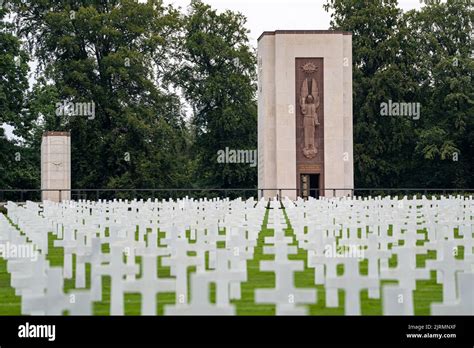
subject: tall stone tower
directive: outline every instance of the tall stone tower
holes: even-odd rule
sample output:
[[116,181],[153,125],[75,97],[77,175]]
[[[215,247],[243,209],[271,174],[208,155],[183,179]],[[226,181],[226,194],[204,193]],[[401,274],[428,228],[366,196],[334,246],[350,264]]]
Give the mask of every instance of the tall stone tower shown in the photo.
[[43,134],[41,148],[41,186],[42,190],[47,190],[42,192],[42,201],[47,200],[57,202],[71,199],[71,145],[69,132],[47,132]]
[[258,189],[281,189],[281,191],[264,190],[264,197],[272,197],[280,194],[294,199],[298,196],[308,197],[349,195],[354,186],[353,169],[352,83],[352,34],[348,32],[325,30],[303,31],[279,31],[265,32],[260,36],[258,43],[258,70],[259,76],[258,99]]

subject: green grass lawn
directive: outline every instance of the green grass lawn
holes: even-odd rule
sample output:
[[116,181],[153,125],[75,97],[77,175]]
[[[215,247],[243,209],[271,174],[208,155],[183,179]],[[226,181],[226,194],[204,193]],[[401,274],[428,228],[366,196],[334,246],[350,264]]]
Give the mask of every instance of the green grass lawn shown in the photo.
[[[268,214],[267,210],[254,254],[254,258],[247,262],[248,276],[248,281],[242,284],[242,299],[230,301],[235,304],[238,315],[275,315],[275,306],[266,304],[254,304],[255,288],[275,288],[275,277],[273,272],[259,272],[259,261],[264,260],[272,260],[275,256],[263,254],[264,238],[273,235],[273,230],[267,228]],[[306,251],[298,247],[298,254],[290,256],[290,260],[303,260],[305,264],[305,270],[295,273],[295,287],[300,288],[317,288],[318,303],[308,306],[310,315],[343,315],[344,293],[341,289],[339,301],[341,306],[337,308],[329,308],[325,306],[324,285],[314,285],[314,269],[307,266]],[[431,271],[431,280],[418,281],[414,296],[416,315],[429,315],[431,302],[442,302],[442,286],[436,283],[435,271]],[[14,289],[10,285],[10,276],[6,270],[6,261],[0,258],[0,315],[19,315],[21,299],[15,295]],[[103,291],[103,301],[94,303],[93,311],[95,315],[110,315],[110,277],[102,277]],[[367,290],[361,292],[362,315],[382,315],[381,299],[369,299]],[[47,258],[52,266],[63,266],[63,248],[54,246],[54,235],[49,233],[49,252]],[[140,294],[125,294],[125,315],[140,315]],[[162,316],[165,304],[175,304],[175,293],[162,293],[157,296],[157,313]],[[436,253],[431,251],[425,255],[417,255],[417,267],[423,267],[427,259],[435,259]],[[161,257],[157,259],[159,277],[170,277],[170,268],[162,265]],[[64,290],[68,292],[74,289],[74,278],[65,281]],[[285,212],[285,216],[290,227],[286,231],[286,236],[293,236],[293,244],[296,245],[296,239]],[[367,260],[362,260],[360,264],[360,274],[367,274]],[[90,265],[86,264],[86,286],[90,289]],[[211,302],[215,302],[215,289],[212,285],[209,294]],[[390,267],[396,267],[396,255],[389,260]],[[195,272],[195,268],[191,267],[188,271],[188,276]],[[338,269],[338,275],[344,272],[342,264]],[[159,232],[159,242],[164,236],[164,232]],[[136,256],[136,262],[141,265],[141,258]],[[104,244],[103,251],[108,252],[108,245]],[[462,249],[457,258],[463,258]],[[73,258],[73,271],[75,268],[75,262]],[[222,242],[218,247],[225,247]],[[381,284],[389,283],[392,281],[385,281]],[[417,243],[423,244],[424,240]],[[420,230],[419,233],[427,233]]]

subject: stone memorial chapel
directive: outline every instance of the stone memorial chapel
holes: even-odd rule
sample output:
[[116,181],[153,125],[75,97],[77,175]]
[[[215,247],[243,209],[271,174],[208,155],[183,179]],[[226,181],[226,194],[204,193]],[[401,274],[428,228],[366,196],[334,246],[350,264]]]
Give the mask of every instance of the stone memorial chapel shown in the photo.
[[258,73],[259,77],[258,98],[258,187],[263,190],[264,197],[273,197],[279,194],[294,199],[298,197],[338,196],[349,195],[354,186],[353,168],[352,91],[352,36],[350,32],[324,30],[298,31],[279,30],[272,32],[263,32],[258,41]]

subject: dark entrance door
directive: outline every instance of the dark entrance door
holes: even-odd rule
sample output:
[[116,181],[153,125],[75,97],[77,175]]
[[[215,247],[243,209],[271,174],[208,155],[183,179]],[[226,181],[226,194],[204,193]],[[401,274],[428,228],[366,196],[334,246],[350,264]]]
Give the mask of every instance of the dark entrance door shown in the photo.
[[309,197],[318,198],[319,196],[319,174],[301,174],[300,179],[300,194],[302,198],[306,199]]

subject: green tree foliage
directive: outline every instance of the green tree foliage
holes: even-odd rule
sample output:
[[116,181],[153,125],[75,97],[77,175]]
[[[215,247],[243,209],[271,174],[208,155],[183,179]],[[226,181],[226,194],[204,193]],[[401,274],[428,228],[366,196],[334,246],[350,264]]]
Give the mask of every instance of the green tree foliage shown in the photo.
[[[156,0],[141,4],[132,0],[119,1],[46,1],[16,2],[15,10],[18,14],[19,34],[28,41],[29,48],[39,61],[45,79],[32,95],[31,107],[39,111],[37,101],[52,93],[58,93],[58,99],[63,102],[94,103],[95,117],[70,117],[51,114],[52,103],[48,103],[43,126],[43,130],[70,130],[72,134],[72,162],[73,182],[75,187],[98,187],[103,188],[132,187],[172,187],[185,185],[187,181],[186,132],[178,96],[170,90],[166,75],[174,69],[173,57],[176,50],[177,34],[181,25],[179,13]],[[54,86],[49,86],[44,81],[53,81]]]
[[[355,0],[328,0],[325,7],[332,12],[332,28],[351,31],[353,35],[354,137],[355,177],[357,187],[470,187],[474,184],[472,173],[473,119],[473,85],[471,81],[474,63],[469,58],[471,48],[470,41],[472,14],[465,2],[458,0],[449,0],[445,3],[429,1],[421,10],[403,13],[398,9],[396,0],[359,1]],[[421,104],[421,116],[419,120],[402,117],[384,117],[380,115],[380,104],[389,100],[400,102],[416,102]]]
[[417,133],[417,139],[415,156],[420,160],[419,177],[428,185],[462,187],[473,187],[474,179],[472,172],[474,168],[474,84],[472,80],[474,73],[474,62],[471,56],[473,48],[471,41],[471,33],[474,29],[474,13],[464,0],[450,0],[445,3],[433,1],[429,2],[421,11],[411,11],[406,14],[404,20],[411,29],[413,46],[416,47],[417,57],[407,71],[418,84],[424,109],[421,127]]
[[217,161],[217,151],[226,149],[257,149],[257,115],[255,94],[256,90],[255,51],[250,48],[245,23],[246,19],[240,14],[227,11],[219,14],[209,6],[199,1],[192,1],[185,23],[182,49],[183,63],[177,74],[179,83],[183,88],[185,97],[191,106],[193,111],[191,124],[195,139],[194,155],[196,166],[196,185],[221,188],[234,187],[256,187],[256,167],[251,167],[247,164],[224,164]]
[[[28,56],[26,52],[21,49],[21,44],[18,38],[14,33],[14,26],[7,20],[8,10],[4,7],[0,7],[0,126],[6,124],[14,127],[15,130],[21,128],[23,120],[17,116],[21,114],[25,104],[25,94],[28,87],[28,82],[27,78],[28,70]],[[36,187],[39,182],[38,178],[39,170],[39,162],[37,163],[34,149],[22,143],[15,139],[8,139],[2,127],[0,127],[0,187],[5,188],[14,188],[18,187],[29,188]]]
[[[8,20],[5,9],[0,9],[0,122],[10,124],[21,141],[6,138],[0,133],[0,187],[39,187],[39,160],[41,135],[46,130],[72,131],[73,187],[106,188],[183,187],[187,186],[229,188],[256,186],[256,169],[247,164],[217,163],[217,152],[226,149],[255,149],[257,141],[256,84],[256,54],[249,44],[244,16],[230,11],[218,12],[202,2],[193,0],[186,15],[158,0],[150,0],[145,3],[128,0],[34,0],[12,0]],[[395,0],[327,0],[325,7],[332,15],[331,28],[353,32],[354,147],[356,187],[473,187],[474,97],[472,46],[473,13],[464,0],[428,1],[421,9],[403,13]],[[421,119],[381,116],[381,103],[390,101],[421,103]],[[93,102],[95,107],[95,118],[57,116],[57,102]],[[28,58],[38,64],[33,86],[28,90]]]

